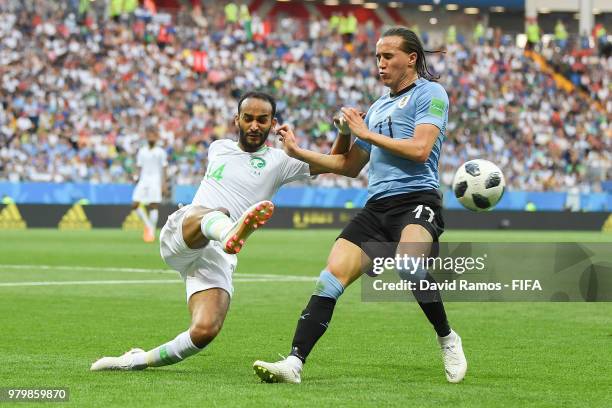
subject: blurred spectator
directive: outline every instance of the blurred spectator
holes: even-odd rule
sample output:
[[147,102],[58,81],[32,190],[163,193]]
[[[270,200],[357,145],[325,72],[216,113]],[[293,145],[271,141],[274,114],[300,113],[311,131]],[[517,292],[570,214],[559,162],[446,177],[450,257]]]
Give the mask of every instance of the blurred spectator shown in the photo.
[[539,26],[537,22],[537,18],[533,17],[529,17],[527,20],[526,32],[527,38],[527,50],[537,50],[539,46],[541,35],[541,31]]
[[556,44],[561,50],[562,51],[564,51],[567,45],[568,34],[566,29],[565,26],[561,20],[557,20],[557,22],[554,29],[554,36]]
[[479,45],[483,45],[484,43],[485,32],[485,28],[482,22],[480,21],[479,20],[474,29],[473,35],[473,39],[475,43]]

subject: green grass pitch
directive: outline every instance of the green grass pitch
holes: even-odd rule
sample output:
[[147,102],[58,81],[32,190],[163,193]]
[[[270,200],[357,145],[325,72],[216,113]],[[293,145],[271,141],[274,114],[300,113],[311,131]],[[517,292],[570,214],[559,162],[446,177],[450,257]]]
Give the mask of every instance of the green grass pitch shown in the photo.
[[[468,374],[463,384],[447,384],[434,334],[416,303],[362,303],[359,283],[348,289],[338,304],[330,328],[311,355],[300,386],[260,383],[250,367],[255,359],[275,360],[288,351],[295,324],[314,287],[312,279],[282,279],[286,276],[317,277],[338,231],[263,231],[252,238],[239,258],[233,304],[220,336],[202,353],[177,365],[138,372],[89,372],[89,365],[101,355],[117,355],[133,347],[151,348],[169,340],[189,326],[183,283],[161,263],[158,244],[143,244],[137,233],[108,230],[61,232],[50,230],[0,231],[0,387],[69,387],[70,402],[53,406],[178,406],[183,407],[286,406],[401,406],[406,407],[481,406],[610,407],[612,372],[612,303],[447,303],[447,311],[452,326],[461,334],[469,364]],[[493,232],[455,231],[444,234],[448,241],[587,241],[612,242],[612,234],[561,232]],[[47,282],[39,286],[8,286],[20,282]],[[98,284],[76,284],[83,281],[98,281]],[[140,283],[120,283],[131,279]]]

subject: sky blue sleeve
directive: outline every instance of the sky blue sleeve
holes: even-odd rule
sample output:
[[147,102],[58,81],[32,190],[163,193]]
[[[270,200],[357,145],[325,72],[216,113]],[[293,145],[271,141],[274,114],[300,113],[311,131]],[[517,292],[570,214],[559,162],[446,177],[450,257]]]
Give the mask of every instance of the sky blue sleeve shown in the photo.
[[371,144],[360,139],[356,139],[355,144],[356,145],[368,153],[372,152],[371,151]]
[[441,131],[445,129],[448,116],[449,102],[448,95],[442,86],[437,83],[433,82],[426,86],[417,98],[416,104],[415,127],[420,124],[432,124],[438,127]]
[[[369,154],[371,151],[371,144],[360,139],[356,138],[355,144],[363,150],[367,152]],[[372,108],[371,106],[368,110],[364,119],[364,121],[368,127],[369,130],[369,124],[370,112]]]

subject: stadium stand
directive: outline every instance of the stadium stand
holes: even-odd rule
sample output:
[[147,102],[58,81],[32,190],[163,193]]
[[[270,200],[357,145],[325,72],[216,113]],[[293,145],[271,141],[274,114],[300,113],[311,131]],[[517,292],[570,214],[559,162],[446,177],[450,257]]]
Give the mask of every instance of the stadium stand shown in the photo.
[[[196,185],[204,174],[207,146],[216,139],[231,137],[237,98],[243,89],[266,88],[279,98],[278,114],[280,121],[294,124],[301,144],[313,150],[328,151],[335,136],[330,117],[343,104],[364,108],[384,91],[376,77],[375,61],[371,51],[381,26],[361,22],[350,36],[340,32],[330,19],[313,17],[306,23],[282,16],[270,21],[256,15],[228,17],[221,1],[194,16],[154,14],[146,8],[130,10],[129,16],[111,18],[79,7],[81,2],[42,2],[7,1],[0,6],[0,181],[130,183],[134,169],[134,155],[141,141],[140,130],[149,125],[157,126],[169,155],[172,185]],[[551,67],[587,95],[566,90],[506,36],[494,35],[477,44],[464,40],[445,45],[445,55],[433,55],[429,60],[451,97],[451,112],[441,171],[442,184],[450,186],[455,169],[465,160],[484,157],[503,167],[510,190],[602,192],[602,183],[611,178],[612,100],[609,81],[612,68],[611,56],[569,44],[565,50],[549,45],[540,51]],[[356,179],[324,175],[310,182],[318,186],[364,187],[365,174]]]

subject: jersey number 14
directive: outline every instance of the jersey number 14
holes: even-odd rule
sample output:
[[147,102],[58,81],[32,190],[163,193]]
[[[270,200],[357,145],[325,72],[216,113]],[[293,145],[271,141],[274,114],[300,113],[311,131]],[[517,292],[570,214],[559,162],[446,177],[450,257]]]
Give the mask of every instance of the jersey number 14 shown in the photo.
[[214,170],[212,170],[207,174],[207,178],[212,178],[218,181],[220,181],[223,177],[223,173],[225,165],[226,164],[223,164],[219,166]]

